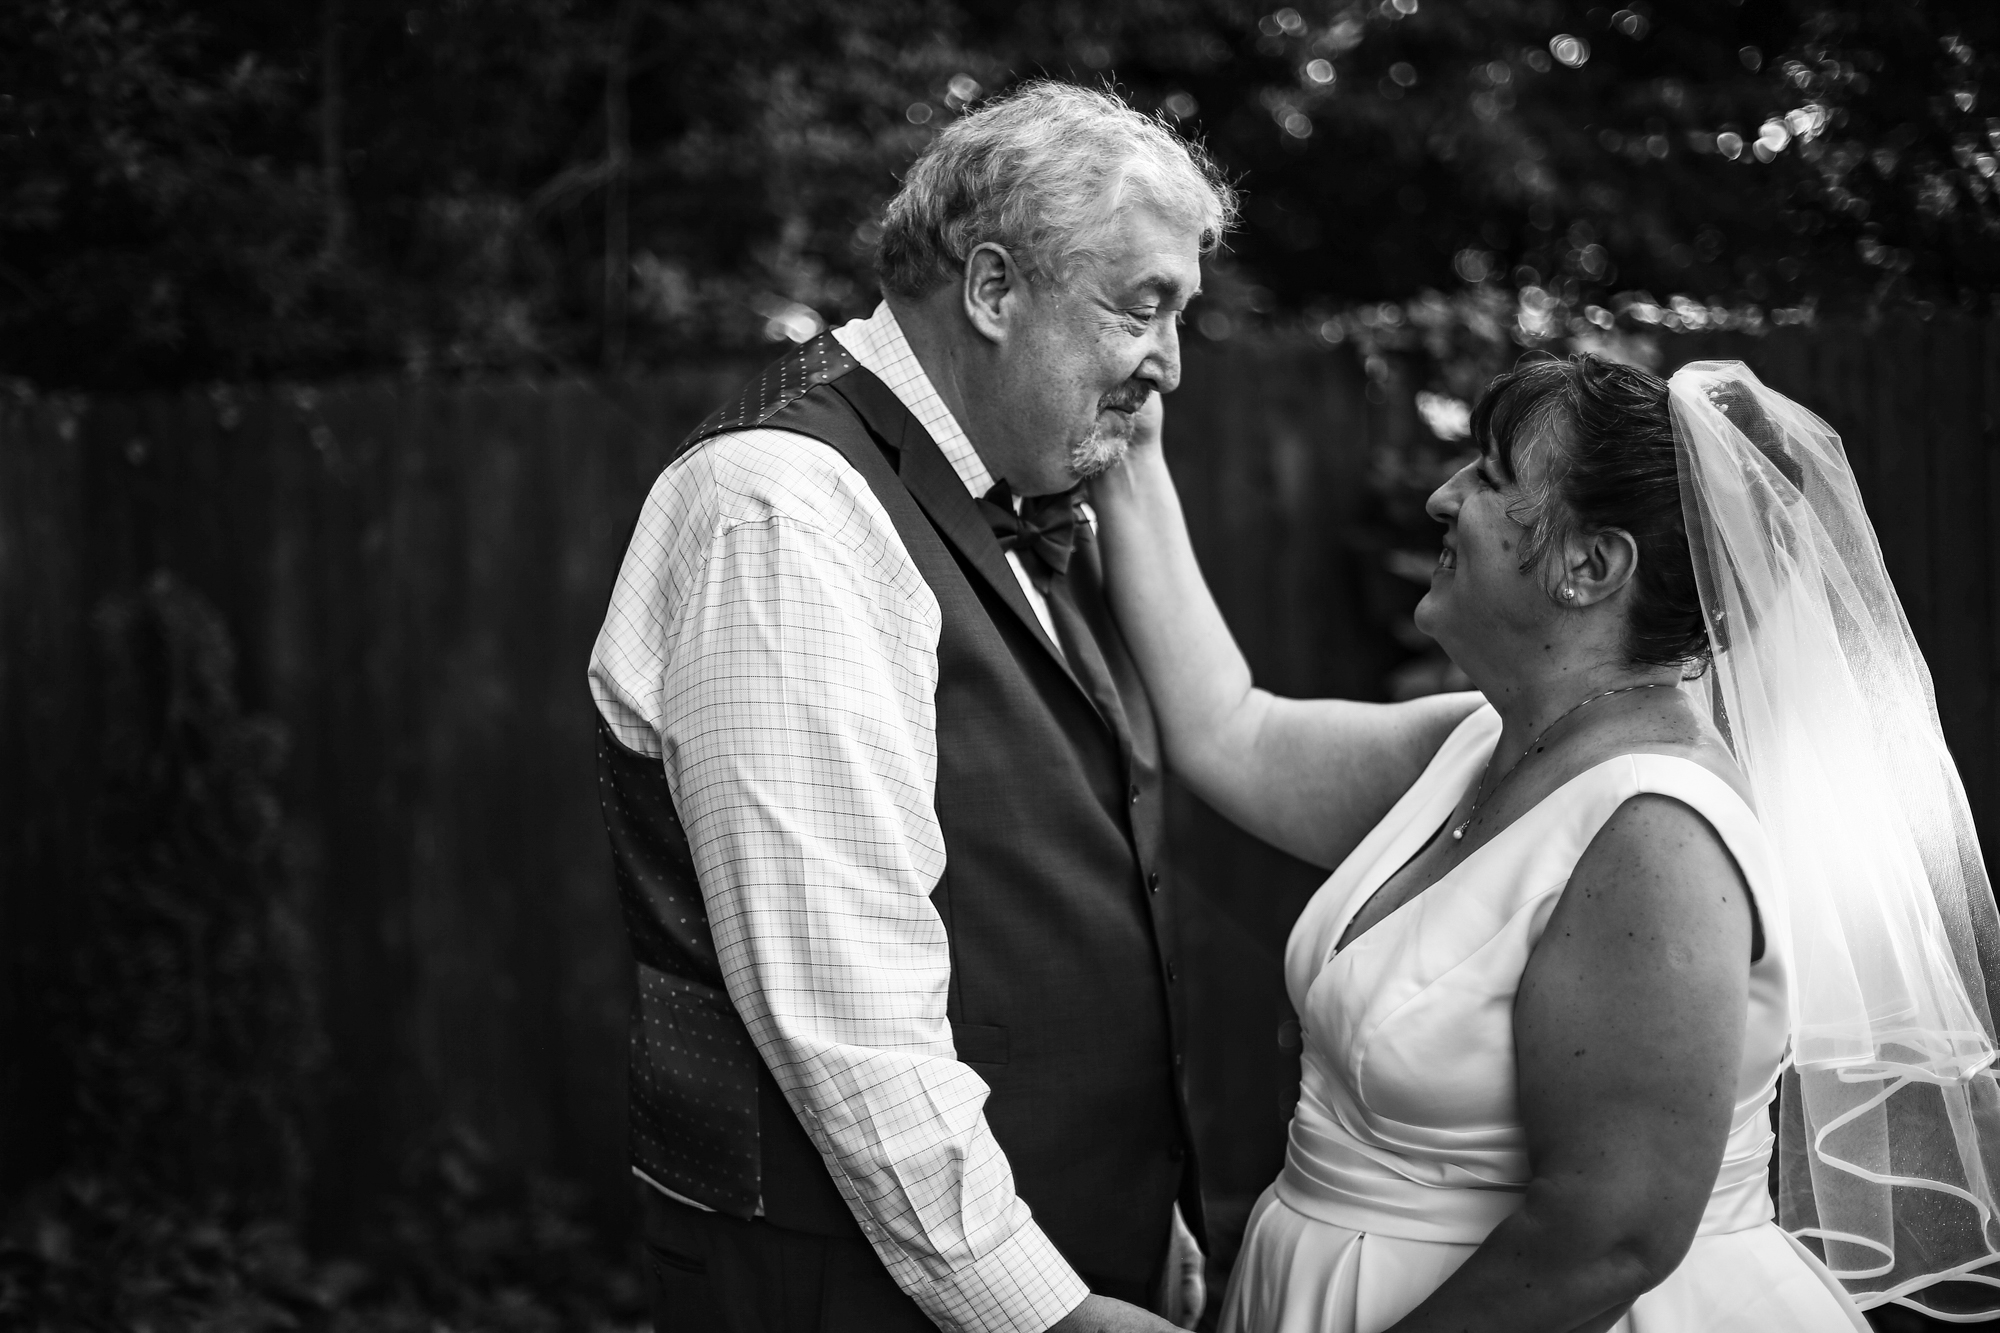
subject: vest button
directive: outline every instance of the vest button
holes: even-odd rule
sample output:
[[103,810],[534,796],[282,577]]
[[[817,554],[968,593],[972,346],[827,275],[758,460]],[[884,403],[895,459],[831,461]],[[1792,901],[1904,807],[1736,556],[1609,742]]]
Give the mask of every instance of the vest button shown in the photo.
[[1172,961],[1167,962],[1167,974],[1170,982],[1177,982],[1178,978],[1177,965]]
[[1130,800],[1134,805],[1140,800],[1140,789],[1135,785],[1130,788]]
[[1148,886],[1152,892],[1157,893],[1160,887],[1160,877],[1157,871],[1150,873],[1148,877]]

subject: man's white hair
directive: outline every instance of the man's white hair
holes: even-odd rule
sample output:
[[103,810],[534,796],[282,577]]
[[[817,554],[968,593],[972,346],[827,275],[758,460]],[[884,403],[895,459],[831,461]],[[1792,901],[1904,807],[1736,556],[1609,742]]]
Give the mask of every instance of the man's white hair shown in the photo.
[[1145,205],[1198,231],[1200,253],[1211,253],[1236,217],[1236,194],[1204,151],[1112,94],[1059,83],[1036,80],[950,124],[918,157],[886,210],[877,267],[884,291],[908,298],[921,297],[960,279],[973,248],[988,241],[1005,247],[1033,282],[1060,280],[1077,264],[1099,258],[1111,224],[1134,205]]

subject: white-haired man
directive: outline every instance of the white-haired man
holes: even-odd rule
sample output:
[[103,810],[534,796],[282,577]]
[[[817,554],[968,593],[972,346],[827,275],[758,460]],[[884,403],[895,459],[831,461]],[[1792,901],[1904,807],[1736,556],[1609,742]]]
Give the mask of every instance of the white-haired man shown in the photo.
[[644,1183],[658,1330],[1161,1329],[1200,1312],[1200,1212],[1182,1078],[1182,1009],[1152,708],[1101,597],[1100,565],[1080,483],[1121,459],[1143,405],[1179,382],[1178,322],[1235,202],[1204,156],[1110,95],[1043,82],[965,116],[930,144],[887,209],[879,268],[887,300],[876,312],[796,349],[691,435],[646,502],[592,660],[604,802],[638,974],[631,1068],[633,1167]]

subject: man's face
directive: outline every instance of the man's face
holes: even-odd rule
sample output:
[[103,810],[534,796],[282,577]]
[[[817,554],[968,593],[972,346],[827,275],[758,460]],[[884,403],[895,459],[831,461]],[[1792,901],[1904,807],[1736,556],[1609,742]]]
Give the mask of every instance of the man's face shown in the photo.
[[1193,226],[1167,220],[1149,208],[1133,208],[1112,224],[1104,257],[1094,264],[1081,262],[1062,280],[1032,287],[1021,339],[1006,355],[1007,401],[1018,405],[1016,465],[1008,479],[1018,494],[1041,494],[1065,490],[1121,461],[1134,435],[1134,415],[1152,392],[1171,393],[1181,378],[1179,327],[1183,311],[1199,287],[1199,234]]

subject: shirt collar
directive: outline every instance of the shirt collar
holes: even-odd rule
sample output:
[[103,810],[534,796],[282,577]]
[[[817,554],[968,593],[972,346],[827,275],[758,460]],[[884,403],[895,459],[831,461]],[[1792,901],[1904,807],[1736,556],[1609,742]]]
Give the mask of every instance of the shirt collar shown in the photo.
[[886,300],[869,316],[848,322],[833,331],[833,336],[862,367],[879,377],[929,433],[970,494],[978,499],[990,491],[996,482],[918,362]]

